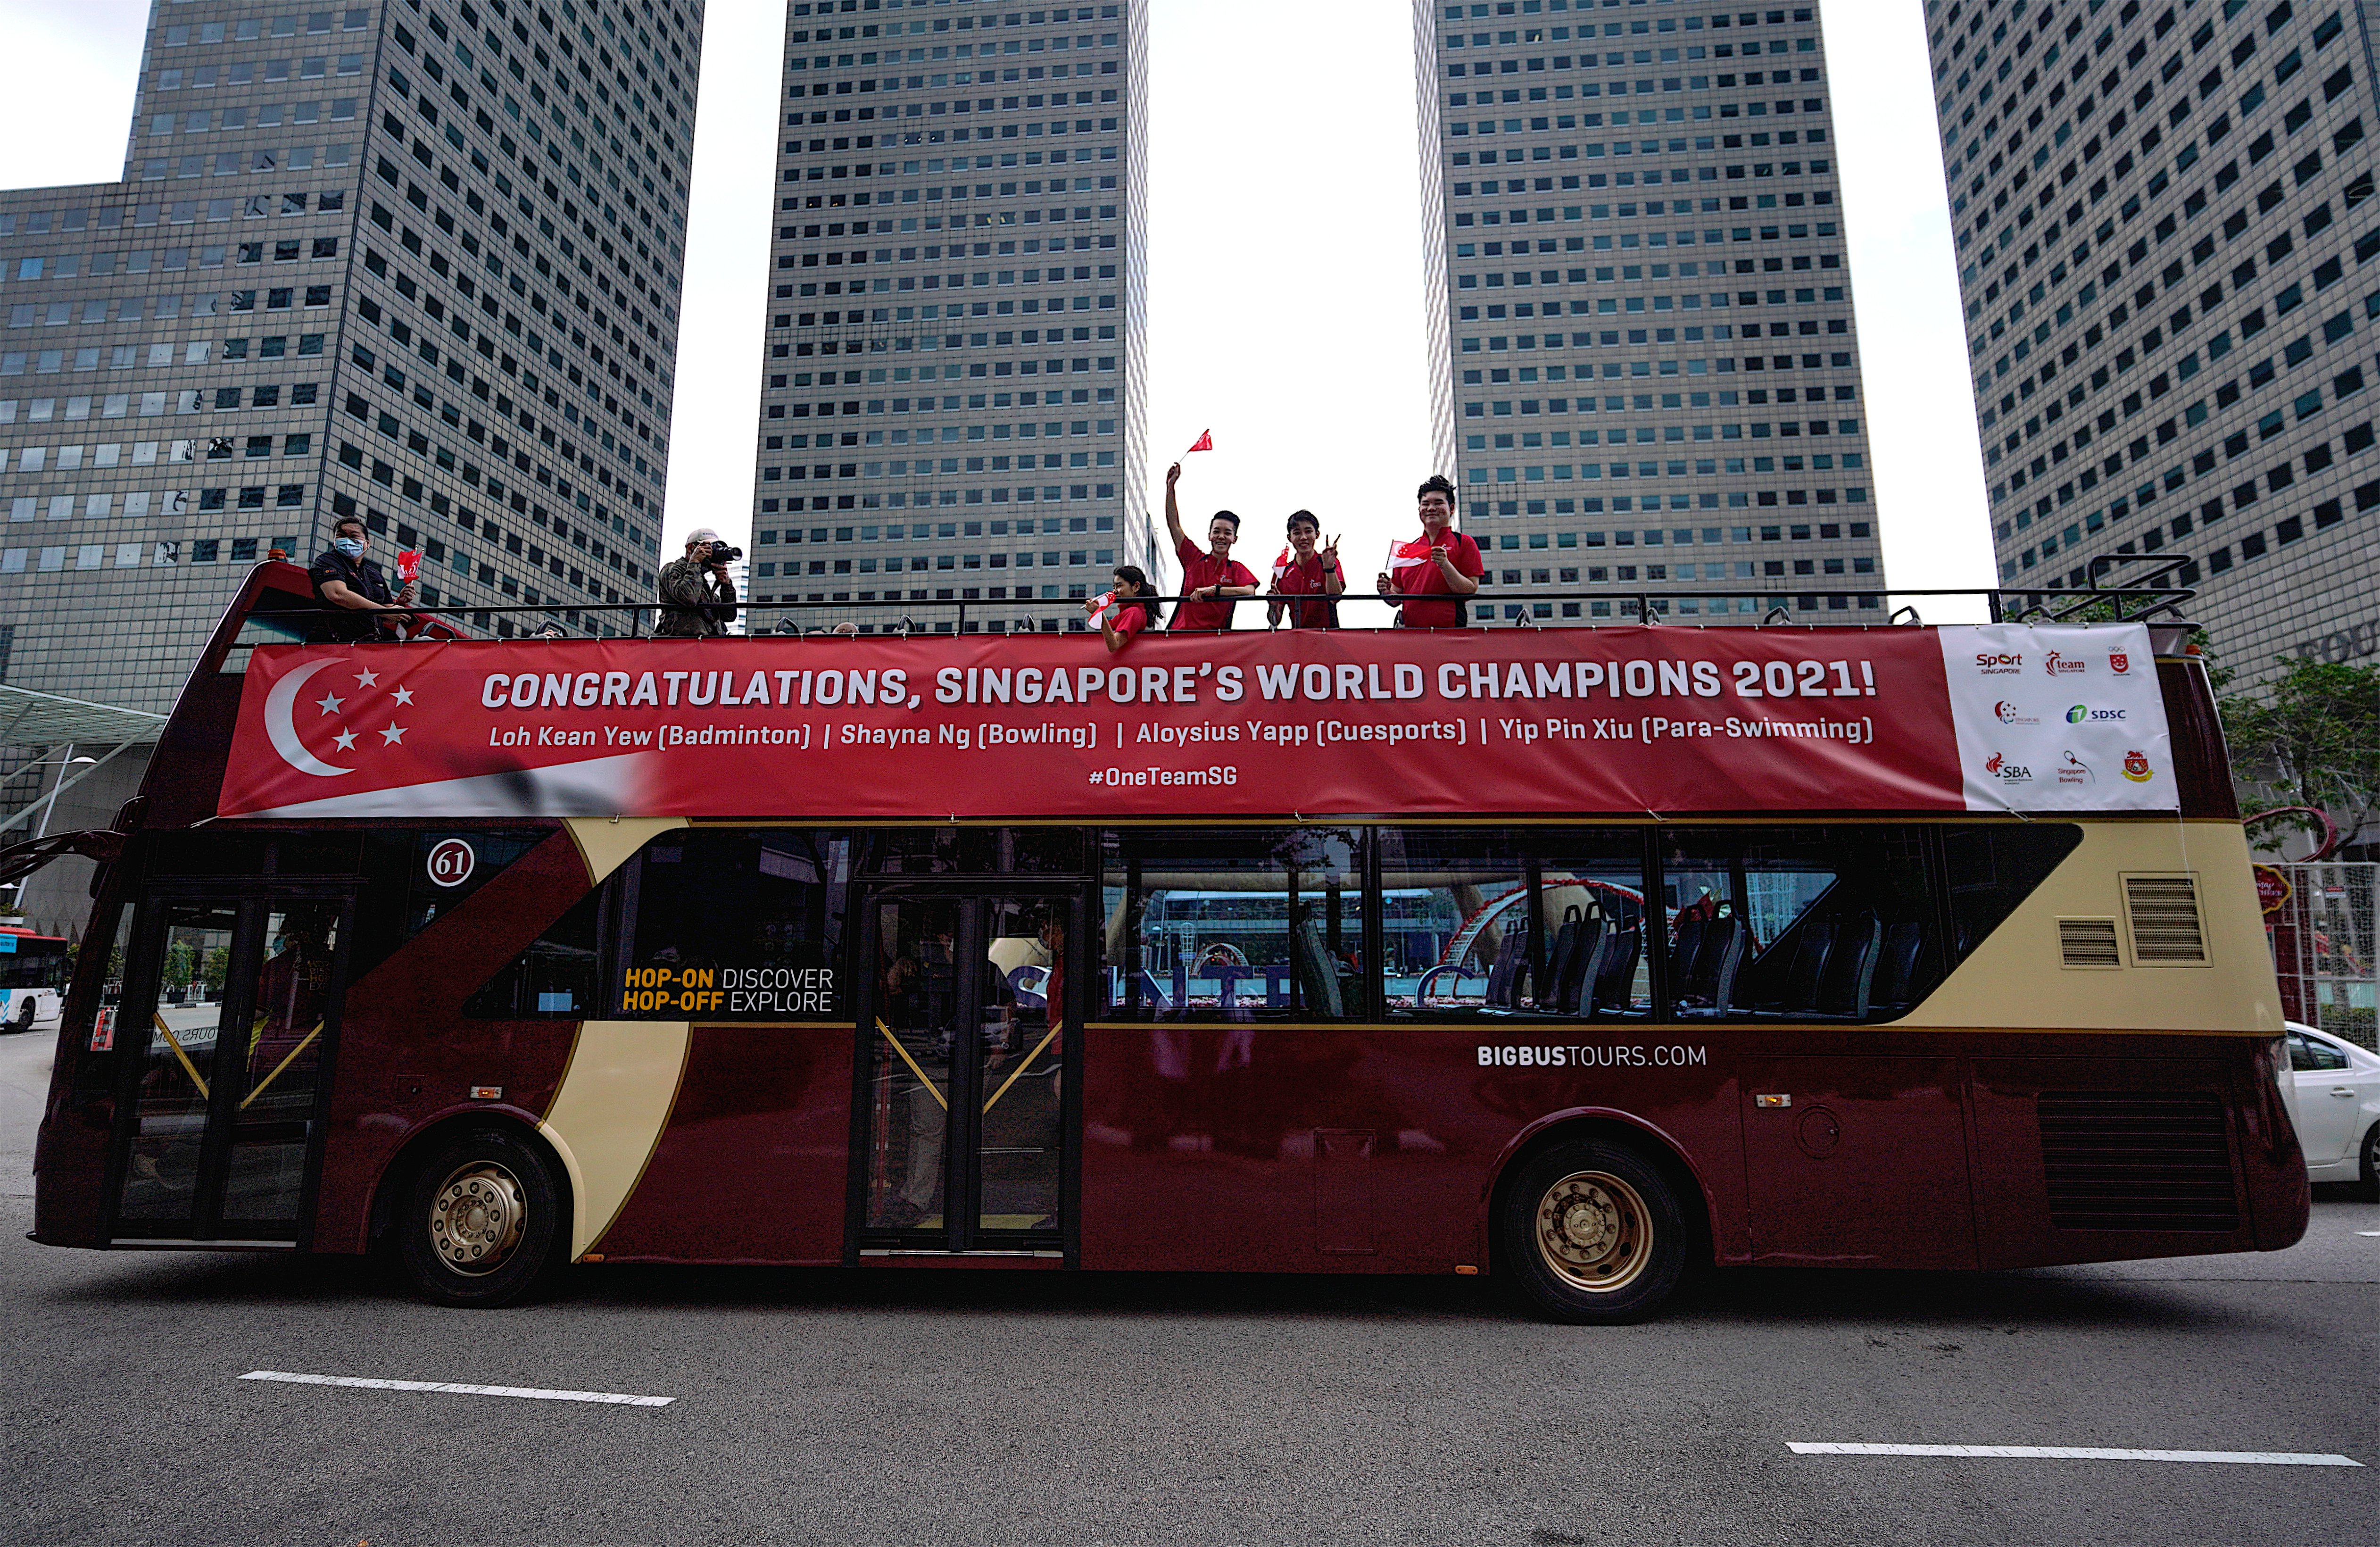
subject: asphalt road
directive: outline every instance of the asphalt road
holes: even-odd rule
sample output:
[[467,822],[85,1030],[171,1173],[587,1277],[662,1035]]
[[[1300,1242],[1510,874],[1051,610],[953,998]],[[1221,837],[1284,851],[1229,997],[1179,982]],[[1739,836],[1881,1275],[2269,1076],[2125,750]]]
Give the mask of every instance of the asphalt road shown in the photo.
[[[1480,1281],[578,1269],[543,1303],[495,1313],[420,1306],[352,1262],[71,1252],[31,1246],[27,1154],[50,1049],[34,1036],[0,1044],[0,1541],[39,1543],[2341,1543],[2380,1541],[2380,1209],[2325,1188],[2307,1240],[2287,1253],[1998,1274],[1767,1273],[1720,1274],[1654,1325],[1586,1331],[1536,1323]],[[2344,1453],[2365,1469],[2178,1463],[1795,1456],[1796,1440]],[[662,1408],[241,1382],[259,1370],[671,1395]]]

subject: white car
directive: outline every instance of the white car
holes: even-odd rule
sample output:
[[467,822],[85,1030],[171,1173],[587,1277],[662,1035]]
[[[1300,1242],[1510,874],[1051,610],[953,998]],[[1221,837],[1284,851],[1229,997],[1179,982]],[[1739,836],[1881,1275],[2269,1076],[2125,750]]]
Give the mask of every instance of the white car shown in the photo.
[[2380,1201],[2380,1056],[2335,1036],[2301,1023],[2287,1022],[2293,1116],[2312,1182],[2362,1182],[2368,1196]]

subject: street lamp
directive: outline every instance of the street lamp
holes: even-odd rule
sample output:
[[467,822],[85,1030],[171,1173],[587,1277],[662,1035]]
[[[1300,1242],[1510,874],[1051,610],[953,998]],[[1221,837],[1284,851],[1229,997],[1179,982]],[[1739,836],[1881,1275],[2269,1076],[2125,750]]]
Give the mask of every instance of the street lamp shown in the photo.
[[[65,749],[65,755],[54,763],[60,769],[44,807],[42,816],[34,838],[38,839],[46,835],[46,829],[55,810],[55,801],[66,776],[63,770],[67,766],[78,764],[94,764],[98,760],[74,754],[73,744],[68,743]],[[39,759],[18,767],[52,765],[52,760]]]

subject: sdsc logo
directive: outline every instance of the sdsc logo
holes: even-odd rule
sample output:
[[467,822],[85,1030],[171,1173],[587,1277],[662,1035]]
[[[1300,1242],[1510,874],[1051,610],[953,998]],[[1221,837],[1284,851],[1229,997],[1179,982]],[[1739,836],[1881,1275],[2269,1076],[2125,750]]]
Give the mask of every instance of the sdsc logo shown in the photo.
[[2095,708],[2082,704],[2075,704],[2065,713],[2069,724],[2103,723],[2119,722],[2127,719],[2127,713],[2124,709]]

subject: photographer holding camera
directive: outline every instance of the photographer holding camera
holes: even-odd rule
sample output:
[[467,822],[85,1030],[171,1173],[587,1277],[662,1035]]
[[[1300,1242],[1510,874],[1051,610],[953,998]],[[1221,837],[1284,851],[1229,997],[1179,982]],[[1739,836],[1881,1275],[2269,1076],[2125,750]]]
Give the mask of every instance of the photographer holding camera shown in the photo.
[[655,638],[694,638],[720,636],[737,615],[735,592],[727,572],[728,564],[743,556],[742,550],[729,546],[711,529],[698,528],[686,536],[684,556],[662,566],[657,579],[658,598],[662,604]]

